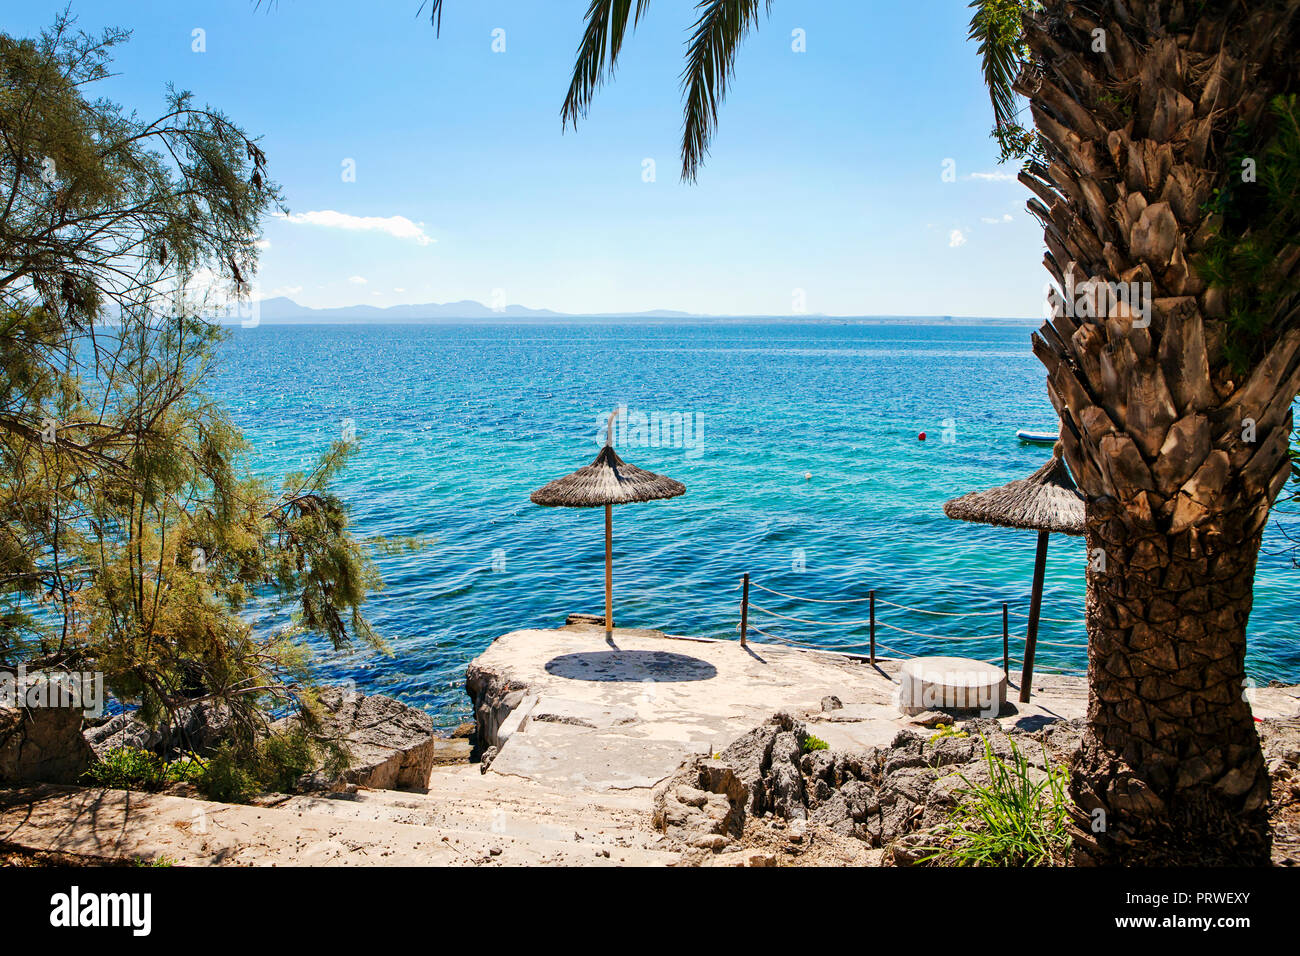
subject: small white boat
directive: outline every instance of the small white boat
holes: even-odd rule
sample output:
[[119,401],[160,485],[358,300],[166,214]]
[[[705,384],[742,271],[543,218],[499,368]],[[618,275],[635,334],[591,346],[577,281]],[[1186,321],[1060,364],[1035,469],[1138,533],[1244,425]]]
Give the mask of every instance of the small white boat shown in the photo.
[[1016,437],[1022,442],[1033,444],[1048,445],[1053,445],[1059,438],[1059,432],[1052,432],[1028,430],[1020,430],[1016,432]]

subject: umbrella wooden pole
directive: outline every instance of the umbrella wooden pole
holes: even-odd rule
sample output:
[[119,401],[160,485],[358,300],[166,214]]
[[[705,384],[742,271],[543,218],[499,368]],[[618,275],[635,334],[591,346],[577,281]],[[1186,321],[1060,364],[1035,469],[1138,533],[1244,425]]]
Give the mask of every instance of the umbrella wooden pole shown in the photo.
[[1050,532],[1043,530],[1038,535],[1031,602],[1024,654],[1020,693],[1020,702],[1027,703],[1030,699],[1031,687],[1045,572],[1045,566]]
[[612,508],[611,504],[605,504],[605,622],[607,638],[612,636],[613,623],[612,610]]

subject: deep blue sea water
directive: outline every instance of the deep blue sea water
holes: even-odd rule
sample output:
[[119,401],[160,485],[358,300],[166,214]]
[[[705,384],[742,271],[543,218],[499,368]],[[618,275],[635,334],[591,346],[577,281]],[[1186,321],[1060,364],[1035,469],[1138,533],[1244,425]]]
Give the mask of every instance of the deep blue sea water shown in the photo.
[[[879,621],[926,634],[990,637],[953,644],[880,628],[878,641],[899,650],[1001,659],[1001,602],[1027,612],[1036,535],[951,521],[940,508],[947,498],[1026,476],[1046,460],[1050,449],[1019,444],[1016,429],[1055,425],[1041,367],[1030,351],[1028,327],[758,324],[266,326],[235,330],[224,351],[218,391],[255,447],[254,467],[268,476],[304,466],[353,421],[360,448],[338,490],[348,501],[358,535],[416,536],[420,549],[376,557],[386,585],[367,605],[372,620],[393,646],[391,658],[367,652],[325,658],[325,679],[354,678],[362,690],[391,694],[430,711],[441,726],[455,724],[469,712],[463,686],[464,665],[498,636],[512,629],[561,625],[567,613],[603,611],[603,514],[598,510],[547,509],[529,503],[530,491],[589,462],[598,451],[598,425],[611,409],[693,416],[692,447],[618,447],[628,462],[680,479],[689,489],[682,498],[614,509],[616,623],[719,638],[737,635],[741,574],[779,591],[821,599],[866,597],[930,610],[995,612],[985,617],[947,618],[879,606]],[[1300,680],[1296,609],[1300,583],[1278,528],[1270,526],[1257,576],[1248,668],[1254,679]],[[1043,615],[1072,623],[1044,622],[1040,641],[1081,644],[1085,549],[1081,539],[1055,535],[1049,555]],[[833,649],[863,642],[867,627],[809,626],[753,614],[752,622],[776,635]],[[755,590],[752,599],[780,613],[834,624],[866,618],[866,605],[796,604]],[[1040,668],[1083,671],[1084,650],[1039,645]],[[1019,658],[1025,620],[1012,616],[1012,657]]]

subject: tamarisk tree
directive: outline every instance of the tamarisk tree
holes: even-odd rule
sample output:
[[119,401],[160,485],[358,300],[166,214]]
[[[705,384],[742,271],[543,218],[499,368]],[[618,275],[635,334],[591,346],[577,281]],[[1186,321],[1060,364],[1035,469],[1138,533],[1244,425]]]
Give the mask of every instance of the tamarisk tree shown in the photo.
[[[348,527],[343,503],[327,489],[353,447],[342,440],[326,450],[317,466],[274,487],[245,473],[245,441],[207,391],[223,332],[202,313],[214,300],[239,301],[256,270],[261,216],[282,204],[259,144],[218,111],[197,106],[188,94],[168,90],[165,111],[147,122],[107,101],[88,99],[88,90],[107,75],[113,48],[127,38],[121,31],[86,36],[64,16],[37,39],[0,38],[0,666],[89,667],[103,671],[107,685],[119,698],[140,703],[144,718],[164,724],[181,708],[200,700],[223,704],[245,744],[254,739],[270,708],[309,696],[309,659],[301,634],[311,632],[339,647],[353,640],[379,644],[360,610],[376,574]],[[253,601],[296,609],[296,626],[256,635],[243,614]]]

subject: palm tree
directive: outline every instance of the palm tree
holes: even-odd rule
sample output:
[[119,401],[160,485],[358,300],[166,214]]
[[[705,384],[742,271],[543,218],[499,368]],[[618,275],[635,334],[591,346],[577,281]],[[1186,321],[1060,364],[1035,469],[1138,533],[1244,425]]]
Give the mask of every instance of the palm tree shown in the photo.
[[[970,36],[979,42],[1004,159],[1022,158],[1021,180],[1034,194],[1027,207],[1043,224],[1055,314],[1032,339],[1062,424],[1064,456],[1088,502],[1089,707],[1086,740],[1073,769],[1073,797],[1086,818],[1076,837],[1082,862],[1267,862],[1269,781],[1245,692],[1246,631],[1261,531],[1287,475],[1293,403],[1300,389],[1300,137],[1294,93],[1300,83],[1300,0],[974,0]],[[770,0],[701,0],[686,45],[682,177],[693,182],[702,166],[741,41],[771,7]],[[561,121],[576,124],[615,65],[626,34],[647,12],[648,0],[591,0]],[[1017,92],[1027,99],[1034,130],[1019,125]]]
[[[1267,862],[1269,781],[1244,689],[1246,634],[1257,555],[1270,507],[1288,478],[1293,403],[1300,388],[1300,246],[1300,131],[1293,93],[1297,85],[1298,0],[1188,4],[1166,0],[1111,0],[1101,3],[1054,2],[1023,20],[1030,65],[1016,87],[1027,96],[1046,159],[1020,176],[1036,197],[1028,207],[1044,224],[1048,269],[1058,284],[1084,288],[1085,309],[1061,307],[1032,343],[1048,371],[1048,392],[1061,417],[1066,460],[1088,500],[1089,548],[1102,557],[1088,573],[1089,730],[1073,776],[1074,801],[1110,824],[1095,854],[1175,861]],[[1132,308],[1087,314],[1088,281],[1137,282],[1149,293],[1150,313],[1133,322]]]

